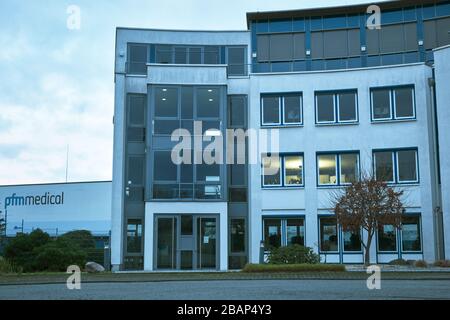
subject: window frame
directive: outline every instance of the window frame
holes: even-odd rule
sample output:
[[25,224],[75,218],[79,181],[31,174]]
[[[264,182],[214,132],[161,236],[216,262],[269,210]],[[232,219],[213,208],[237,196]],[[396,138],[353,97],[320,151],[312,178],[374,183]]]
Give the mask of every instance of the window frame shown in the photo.
[[[332,151],[316,152],[316,183],[318,188],[337,187],[346,186],[352,183],[342,183],[341,180],[342,169],[341,168],[341,156],[346,154],[350,154],[357,155],[357,159],[358,181],[361,177],[361,168],[360,153],[359,149],[354,151]],[[321,184],[320,179],[319,156],[325,156],[323,155],[335,156],[336,166],[335,173],[336,171],[336,184]]]
[[[319,215],[317,216],[318,220],[318,226],[317,224],[318,230],[318,249],[319,255],[322,254],[340,254],[341,252],[341,238],[340,229],[341,229],[338,223],[335,215]],[[337,246],[337,250],[326,251],[322,250],[322,229],[321,220],[324,219],[329,219],[332,218],[336,219],[336,235],[337,239],[336,240]]]
[[[128,256],[141,256],[144,251],[144,237],[145,233],[144,228],[144,221],[140,218],[135,218],[131,217],[126,219],[125,224],[126,224],[125,251]],[[129,237],[128,233],[130,232],[129,227],[130,226],[136,226],[135,234],[135,236],[138,235],[139,230],[138,226],[141,226],[140,233],[141,231],[140,236],[139,251],[129,251]],[[132,221],[136,222],[140,220],[140,223],[129,223]]]
[[[305,158],[303,152],[295,153],[279,153],[278,155],[280,162],[280,184],[274,185],[268,185],[264,184],[264,166],[263,162],[264,154],[261,155],[261,185],[262,189],[269,189],[292,188],[305,188]],[[294,156],[302,158],[303,164],[301,172],[302,178],[302,184],[292,185],[286,184],[285,173],[285,158],[288,157],[294,157]]]
[[[315,98],[315,125],[336,125],[355,124],[359,124],[359,116],[358,93],[358,89],[345,89],[343,90],[338,90],[316,91],[314,92]],[[348,94],[353,92],[355,99],[355,120],[340,120],[340,95],[344,94]],[[318,109],[319,111],[318,96],[320,95],[332,95],[333,99],[333,111],[334,117],[333,121],[319,121],[319,114]]]
[[[377,178],[376,169],[376,159],[375,154],[381,152],[388,152],[392,153],[393,177],[394,181],[384,181],[389,185],[415,185],[420,184],[420,175],[419,156],[418,147],[413,147],[409,148],[385,149],[372,149],[372,165],[375,178]],[[415,157],[416,181],[399,181],[398,153],[402,151],[415,151]]]
[[421,213],[405,213],[402,219],[410,217],[414,217],[418,218],[418,222],[420,242],[420,250],[416,251],[406,250],[404,250],[403,239],[403,220],[402,223],[402,227],[399,233],[400,233],[400,244],[401,252],[407,254],[411,253],[414,254],[423,253],[423,232],[422,221],[422,217]]
[[[261,127],[265,128],[276,127],[298,127],[303,126],[304,122],[303,103],[303,92],[286,92],[282,93],[261,93],[260,98],[260,123]],[[285,97],[299,97],[300,104],[299,107],[299,112],[300,122],[286,122],[285,115]],[[278,122],[271,122],[269,123],[264,121],[264,98],[278,98]]]
[[266,220],[280,220],[280,247],[285,247],[289,245],[288,243],[287,232],[288,220],[302,220],[303,224],[303,246],[307,245],[306,244],[306,235],[307,231],[306,224],[306,219],[305,215],[291,215],[293,216],[285,215],[276,216],[272,215],[262,215],[262,240],[264,244],[264,251],[266,252],[271,250],[265,246],[266,242],[265,228],[266,226]]
[[131,61],[131,47],[145,47],[146,49],[146,60],[145,65],[147,65],[150,61],[150,47],[149,45],[145,43],[140,43],[131,42],[127,43],[127,61],[126,73],[130,75],[146,75],[146,72],[140,73],[133,73],[129,72],[130,68],[130,64],[138,63],[142,63],[143,62],[137,61]]
[[[415,84],[408,84],[406,85],[395,86],[377,87],[370,87],[370,100],[371,122],[373,123],[401,121],[413,120],[417,119],[416,107],[416,103]],[[411,89],[412,99],[412,111],[413,115],[406,117],[397,117],[396,96],[396,89]],[[382,91],[384,90],[389,91],[389,109],[390,115],[389,117],[379,118],[375,119],[374,104],[374,98],[373,93],[376,91]]]

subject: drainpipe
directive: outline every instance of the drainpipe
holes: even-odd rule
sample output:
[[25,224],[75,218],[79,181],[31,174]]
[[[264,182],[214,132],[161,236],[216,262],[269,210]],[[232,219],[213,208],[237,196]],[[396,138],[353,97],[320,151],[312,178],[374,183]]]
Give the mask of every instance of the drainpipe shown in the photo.
[[427,79],[431,92],[431,101],[432,131],[433,159],[434,164],[433,195],[434,193],[433,202],[433,221],[435,233],[435,251],[436,259],[439,260],[444,259],[444,242],[442,209],[442,197],[440,185],[440,168],[438,130],[436,93],[435,70],[433,65],[432,68],[432,78]]

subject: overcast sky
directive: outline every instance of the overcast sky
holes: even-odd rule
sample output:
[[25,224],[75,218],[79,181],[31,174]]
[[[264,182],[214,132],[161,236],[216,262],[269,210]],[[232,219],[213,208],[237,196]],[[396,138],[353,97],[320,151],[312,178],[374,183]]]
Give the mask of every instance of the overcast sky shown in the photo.
[[[299,0],[272,1],[264,0],[126,0],[71,0],[0,0],[0,185],[15,184],[65,182],[66,151],[69,144],[69,162],[68,181],[79,181],[110,180],[112,171],[113,93],[113,75],[115,28],[119,26],[126,27],[161,28],[167,29],[236,30],[246,29],[246,12],[293,9],[323,6],[332,6],[372,2],[363,0],[317,0],[313,1]],[[78,5],[81,10],[81,29],[77,31],[69,30],[66,26],[68,15],[66,11],[69,5]]]

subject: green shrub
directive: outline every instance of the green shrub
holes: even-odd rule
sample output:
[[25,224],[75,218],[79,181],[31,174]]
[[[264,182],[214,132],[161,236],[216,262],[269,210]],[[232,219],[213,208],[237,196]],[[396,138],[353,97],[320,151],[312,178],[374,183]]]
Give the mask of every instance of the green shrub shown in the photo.
[[315,264],[320,263],[320,259],[319,255],[315,254],[311,248],[296,244],[277,248],[272,248],[269,253],[268,260],[269,264]]
[[389,265],[406,266],[408,265],[408,261],[407,261],[403,259],[395,259],[393,260],[388,263]]
[[290,272],[345,272],[345,265],[321,264],[248,264],[243,268],[242,272],[251,273],[262,273]]
[[414,266],[414,267],[419,268],[426,268],[428,267],[428,263],[426,261],[422,260],[417,260],[419,261],[415,261]]
[[0,274],[16,273],[20,273],[23,271],[21,267],[18,266],[10,261],[7,260],[2,257],[0,257]]
[[95,247],[95,240],[91,232],[86,230],[75,230],[77,231],[72,231],[64,234],[59,238],[66,240],[72,244],[72,245],[77,246],[82,249],[85,250],[94,249]]
[[435,261],[433,265],[437,267],[450,268],[450,260],[437,260],[439,261]]
[[66,271],[68,266],[73,265],[84,266],[86,262],[86,253],[78,247],[73,245],[65,239],[57,239],[57,240],[37,248],[33,252],[35,256],[35,261],[33,265],[33,271]]
[[38,229],[28,234],[19,234],[14,238],[9,241],[5,248],[4,253],[4,257],[9,261],[14,264],[22,267],[25,272],[33,269],[33,267],[35,256],[33,252],[35,249],[46,244],[50,242],[50,236],[46,233],[39,229]]

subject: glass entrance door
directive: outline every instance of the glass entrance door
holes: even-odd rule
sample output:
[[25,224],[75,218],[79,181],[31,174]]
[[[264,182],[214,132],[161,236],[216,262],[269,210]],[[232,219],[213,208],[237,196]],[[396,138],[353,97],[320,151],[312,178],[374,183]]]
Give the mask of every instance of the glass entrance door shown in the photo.
[[158,269],[176,269],[177,237],[177,217],[159,217],[157,220],[157,266]]
[[216,218],[206,217],[197,217],[197,265],[198,269],[216,269],[217,265],[216,256],[217,246],[217,239],[216,237],[217,233]]

